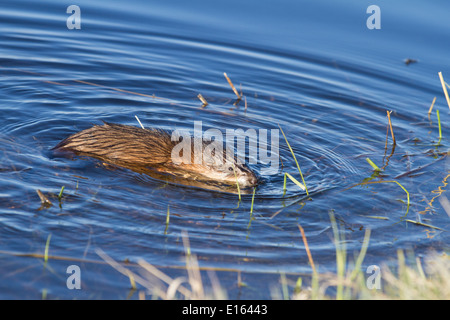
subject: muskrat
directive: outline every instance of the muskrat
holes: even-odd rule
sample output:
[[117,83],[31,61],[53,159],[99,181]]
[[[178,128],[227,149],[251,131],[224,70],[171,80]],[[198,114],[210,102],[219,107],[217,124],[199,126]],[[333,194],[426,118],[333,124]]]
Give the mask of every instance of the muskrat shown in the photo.
[[[148,168],[156,171],[183,177],[188,179],[212,181],[228,185],[236,185],[236,180],[242,188],[256,185],[258,177],[244,164],[238,163],[236,157],[227,157],[224,151],[222,157],[219,153],[210,155],[215,159],[202,159],[202,163],[183,163],[179,160],[182,156],[178,155],[179,159],[173,159],[172,151],[179,141],[173,141],[169,132],[158,129],[145,129],[132,126],[104,122],[104,125],[97,125],[72,135],[58,143],[52,150],[71,151],[78,155],[92,157],[113,165],[130,169],[139,172],[141,168]],[[201,141],[202,150],[208,146],[207,142]],[[191,159],[194,159],[194,148],[191,148],[192,155]]]

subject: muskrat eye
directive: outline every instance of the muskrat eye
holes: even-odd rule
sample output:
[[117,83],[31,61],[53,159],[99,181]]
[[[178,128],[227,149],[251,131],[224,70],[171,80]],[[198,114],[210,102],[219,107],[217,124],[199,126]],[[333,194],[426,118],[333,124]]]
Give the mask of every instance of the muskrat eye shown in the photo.
[[233,171],[233,167],[228,167],[228,169],[231,173]]

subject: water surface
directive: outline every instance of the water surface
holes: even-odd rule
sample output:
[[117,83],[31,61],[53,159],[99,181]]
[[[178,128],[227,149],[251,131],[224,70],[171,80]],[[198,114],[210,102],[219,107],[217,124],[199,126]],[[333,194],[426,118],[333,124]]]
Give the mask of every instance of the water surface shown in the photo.
[[[66,23],[68,2],[44,1],[4,1],[0,8],[0,149],[1,153],[0,172],[0,298],[48,298],[127,298],[130,281],[106,264],[95,252],[99,248],[117,261],[137,262],[140,258],[158,266],[174,277],[186,274],[177,268],[185,264],[181,231],[188,233],[191,251],[197,255],[201,267],[217,269],[230,298],[271,298],[270,287],[278,283],[280,273],[297,274],[311,272],[297,225],[304,227],[314,260],[322,272],[335,270],[335,253],[329,215],[332,211],[344,233],[350,257],[360,249],[366,229],[373,231],[364,267],[394,259],[397,249],[413,249],[419,256],[431,249],[448,251],[449,217],[439,201],[447,194],[449,113],[437,72],[450,79],[448,2],[440,1],[429,3],[417,1],[377,2],[381,10],[381,30],[369,30],[366,26],[368,1],[316,1],[312,3],[292,1],[233,1],[222,2],[192,1],[116,1],[104,2],[78,1],[81,11],[81,30],[67,30]],[[283,175],[286,171],[300,180],[295,162],[280,133],[280,166],[277,174],[264,176],[257,188],[251,215],[251,194],[243,195],[240,203],[236,194],[170,184],[124,169],[109,170],[95,160],[54,157],[50,149],[66,136],[104,121],[138,126],[135,114],[146,127],[193,130],[194,121],[201,121],[205,129],[283,129],[302,169],[312,198],[290,181],[283,196]],[[82,269],[82,290],[68,290],[66,268],[73,263]],[[390,111],[397,144],[394,150],[390,136],[386,147],[386,111]],[[43,259],[26,256],[31,253],[43,254],[50,234],[49,254],[63,260],[50,259],[44,268]],[[238,102],[222,73],[226,72],[247,100]],[[353,187],[365,181],[386,181],[397,180],[411,195],[408,209],[406,193],[394,182]],[[42,208],[36,190],[41,190],[54,204],[49,208]],[[436,109],[440,110],[443,137],[439,145]],[[238,289],[236,283],[238,270],[249,287]],[[384,170],[376,177],[366,157]],[[210,104],[204,109],[197,96],[200,92]],[[434,96],[437,100],[430,118],[426,115]],[[423,222],[438,228],[416,225],[406,220]],[[166,230],[166,215],[170,209],[170,223]],[[418,63],[404,64],[406,58],[415,59]],[[62,201],[56,197],[64,185]],[[251,169],[262,172],[259,163]]]

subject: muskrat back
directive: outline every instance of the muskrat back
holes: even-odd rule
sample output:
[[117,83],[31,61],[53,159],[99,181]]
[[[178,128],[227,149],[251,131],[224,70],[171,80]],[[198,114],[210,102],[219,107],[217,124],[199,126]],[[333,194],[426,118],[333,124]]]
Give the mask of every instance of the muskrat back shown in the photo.
[[[173,159],[172,149],[177,145],[179,141],[172,141],[172,137],[169,132],[157,129],[144,129],[132,126],[104,122],[104,125],[97,125],[72,135],[57,144],[53,149],[62,151],[67,150],[77,154],[96,158],[105,162],[130,169],[149,168],[170,174],[181,174],[186,178],[210,180],[231,185],[236,185],[236,179],[241,187],[251,186],[257,183],[256,175],[244,164],[238,164],[235,158],[226,157],[225,153],[213,155],[214,159],[205,159],[200,163],[187,163],[180,161],[181,154],[178,159]],[[203,149],[208,144],[202,141]]]

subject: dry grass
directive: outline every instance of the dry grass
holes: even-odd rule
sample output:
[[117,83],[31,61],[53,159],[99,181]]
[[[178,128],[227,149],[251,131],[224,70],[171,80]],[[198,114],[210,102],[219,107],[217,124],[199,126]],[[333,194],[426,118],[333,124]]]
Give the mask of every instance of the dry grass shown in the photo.
[[199,93],[197,96],[199,100],[203,103],[202,107],[204,107],[208,105],[208,103],[204,97]]
[[447,103],[450,109],[450,98],[446,88],[445,82],[443,77],[442,72],[440,72],[438,73],[443,90]]
[[371,295],[372,298],[381,299],[390,299],[411,300],[415,299],[438,300],[446,300],[450,299],[450,260],[449,255],[433,253],[426,257],[425,270],[423,270],[420,258],[416,257],[416,266],[407,266],[403,251],[398,251],[398,268],[397,272],[391,271],[388,267],[382,268],[382,278],[386,284],[381,291]]
[[[354,263],[349,263],[346,259],[345,242],[339,229],[335,224],[334,229],[337,260],[337,273],[321,273],[313,272],[311,277],[298,277],[295,282],[284,274],[280,274],[280,283],[269,288],[272,299],[309,300],[345,300],[368,299],[391,300],[413,300],[417,299],[436,300],[445,300],[450,299],[450,257],[445,254],[430,253],[424,260],[424,268],[420,258],[410,254],[413,264],[407,264],[403,251],[399,250],[395,270],[383,264],[380,270],[380,287],[369,288],[369,278],[372,274],[363,272],[361,267],[368,245],[370,231],[367,231],[361,251]],[[137,261],[140,267],[139,274],[133,272],[122,264],[113,260],[102,251],[98,251],[99,255],[109,264],[118,271],[129,278],[133,290],[139,290],[139,298],[143,299],[149,296],[153,299],[224,300],[228,298],[227,293],[220,284],[219,280],[214,272],[210,270],[206,271],[209,279],[209,286],[202,279],[202,275],[205,271],[200,268],[196,256],[191,253],[187,233],[182,234],[185,251],[186,275],[172,278],[145,261]],[[311,266],[315,270],[313,259],[310,253],[308,255]],[[307,244],[306,238],[302,232],[303,242]],[[136,289],[136,283],[140,285],[143,289]],[[305,287],[304,283],[311,283]]]
[[232,89],[236,96],[237,96],[237,97],[239,101],[242,97],[238,92],[234,85],[233,84],[231,80],[228,76],[227,73],[224,73],[224,76]]
[[391,111],[387,111],[387,115],[390,129],[393,142],[393,145],[396,145],[396,141],[395,136],[393,130],[390,114],[393,112]]

